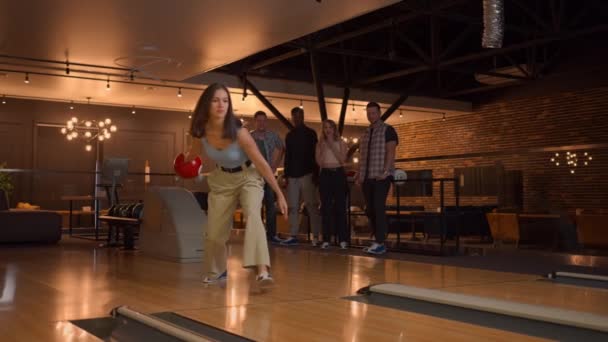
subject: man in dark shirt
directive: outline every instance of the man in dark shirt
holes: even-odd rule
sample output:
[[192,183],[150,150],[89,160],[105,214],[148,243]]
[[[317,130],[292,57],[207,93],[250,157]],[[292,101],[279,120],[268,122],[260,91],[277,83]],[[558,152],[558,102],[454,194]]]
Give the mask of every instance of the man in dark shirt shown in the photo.
[[302,108],[296,107],[291,110],[292,120],[295,127],[286,136],[285,143],[286,147],[285,162],[285,175],[288,182],[287,189],[289,213],[290,237],[281,243],[285,245],[294,245],[298,242],[296,237],[299,230],[299,221],[300,195],[302,195],[308,213],[313,234],[312,244],[316,246],[320,228],[320,218],[318,206],[318,197],[317,187],[314,181],[318,168],[315,161],[315,152],[317,140],[317,136],[315,131],[305,125],[304,120],[304,112]]
[[357,179],[357,183],[362,185],[366,206],[366,213],[374,232],[375,242],[369,247],[363,250],[371,254],[382,254],[386,252],[384,243],[387,233],[386,200],[393,176],[396,147],[398,143],[398,137],[394,128],[381,120],[380,107],[376,102],[369,102],[366,107],[367,115],[370,125],[361,139],[360,151],[361,159]]

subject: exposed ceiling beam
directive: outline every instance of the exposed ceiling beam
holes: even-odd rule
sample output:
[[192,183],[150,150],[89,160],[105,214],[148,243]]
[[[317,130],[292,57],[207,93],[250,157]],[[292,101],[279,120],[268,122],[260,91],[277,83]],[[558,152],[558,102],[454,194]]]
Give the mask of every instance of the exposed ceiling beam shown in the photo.
[[326,47],[318,50],[320,52],[355,57],[359,57],[368,59],[385,61],[408,65],[419,65],[421,61],[408,59],[400,57],[391,57],[387,55],[379,55],[367,52],[337,48],[330,47]]
[[[390,18],[353,31],[341,34],[329,39],[313,45],[312,49],[321,49],[338,43],[347,40],[382,29],[388,28],[396,24],[405,22],[420,17],[425,12],[416,10],[416,11],[399,16],[395,18]],[[306,49],[299,48],[259,62],[253,65],[248,71],[259,69],[269,65],[277,63],[306,53]],[[432,10],[437,11],[443,10],[463,2],[471,1],[469,0],[447,0]]]
[[[503,54],[525,48],[563,40],[567,40],[594,33],[602,32],[608,30],[608,25],[604,24],[588,28],[576,30],[568,32],[562,32],[558,34],[553,34],[547,37],[527,41],[498,49],[484,50],[480,52],[463,56],[440,62],[437,67],[442,68],[453,65],[474,61],[485,58]],[[433,66],[420,66],[401,70],[399,70],[357,81],[355,81],[355,85],[361,86],[408,75],[424,71],[431,70]]]
[[325,97],[323,87],[323,82],[320,75],[320,72],[315,50],[310,50],[309,56],[310,58],[310,65],[313,78],[313,83],[314,83],[317,100],[319,107],[319,111],[322,122],[323,121],[327,120],[327,113],[325,101]]
[[257,97],[275,116],[280,121],[290,130],[294,128],[293,124],[281,114],[279,110],[257,89],[257,87],[250,82],[246,76],[241,76],[241,79],[245,87],[250,90]]

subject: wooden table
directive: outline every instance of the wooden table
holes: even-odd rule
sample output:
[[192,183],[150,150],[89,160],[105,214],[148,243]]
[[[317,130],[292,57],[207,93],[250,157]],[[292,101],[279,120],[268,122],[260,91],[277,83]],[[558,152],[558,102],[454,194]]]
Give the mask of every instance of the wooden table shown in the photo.
[[70,237],[72,235],[72,231],[73,225],[72,226],[73,206],[73,202],[76,201],[93,201],[94,197],[90,195],[67,195],[65,196],[61,196],[60,199],[62,200],[69,201],[69,217],[68,221],[69,233]]

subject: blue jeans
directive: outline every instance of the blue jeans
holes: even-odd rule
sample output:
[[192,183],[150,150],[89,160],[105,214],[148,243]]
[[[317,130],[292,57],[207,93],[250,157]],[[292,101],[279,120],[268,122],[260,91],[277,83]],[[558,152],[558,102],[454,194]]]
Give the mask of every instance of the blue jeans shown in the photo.
[[265,184],[264,191],[263,204],[265,208],[266,228],[266,234],[269,239],[276,235],[276,209],[275,205],[276,197],[274,192],[268,184]]

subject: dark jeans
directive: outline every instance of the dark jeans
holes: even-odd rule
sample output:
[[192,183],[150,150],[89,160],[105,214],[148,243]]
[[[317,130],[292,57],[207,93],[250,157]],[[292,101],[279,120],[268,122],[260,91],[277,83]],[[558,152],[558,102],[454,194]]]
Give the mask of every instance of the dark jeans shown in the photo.
[[267,184],[265,184],[264,189],[264,193],[263,204],[265,208],[266,228],[267,237],[270,239],[276,235],[276,210],[275,203],[276,197],[274,192],[271,187]]
[[334,231],[332,228],[336,228],[338,236],[338,242],[350,242],[350,234],[346,222],[346,204],[348,187],[344,168],[328,169],[323,168],[320,172],[319,181],[320,185],[319,189],[321,202],[322,228],[324,242],[330,242]]
[[376,242],[381,244],[385,241],[387,233],[386,201],[391,182],[389,178],[383,180],[365,179],[362,188],[366,205],[366,213],[375,237]]

